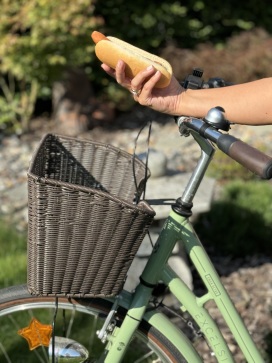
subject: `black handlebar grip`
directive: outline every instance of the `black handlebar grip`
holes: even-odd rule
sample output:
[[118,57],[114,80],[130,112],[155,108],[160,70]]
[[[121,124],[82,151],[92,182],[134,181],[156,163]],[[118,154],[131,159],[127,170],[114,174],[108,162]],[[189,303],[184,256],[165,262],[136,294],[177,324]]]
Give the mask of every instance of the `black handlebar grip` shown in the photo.
[[231,135],[224,134],[219,137],[217,141],[218,148],[228,155],[233,159],[251,171],[259,176],[264,179],[272,179],[272,158],[251,146],[236,138]]

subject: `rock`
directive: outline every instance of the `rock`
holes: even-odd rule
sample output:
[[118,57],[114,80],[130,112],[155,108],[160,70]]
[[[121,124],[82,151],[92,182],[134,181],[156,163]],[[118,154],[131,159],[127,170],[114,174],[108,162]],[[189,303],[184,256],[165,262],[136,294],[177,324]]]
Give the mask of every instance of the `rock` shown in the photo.
[[[163,219],[167,217],[171,209],[171,204],[173,204],[177,198],[181,196],[188,181],[192,173],[187,173],[177,172],[176,174],[163,176],[159,178],[151,179],[148,181],[146,191],[146,199],[156,212],[155,219]],[[192,211],[194,215],[209,211],[213,196],[215,185],[215,180],[206,176],[201,184],[194,200]]]
[[[150,149],[148,155],[148,167],[151,173],[151,178],[156,178],[161,177],[165,175],[167,170],[167,159],[166,155],[162,152],[158,150],[152,149]],[[146,163],[147,158],[147,154],[146,152],[139,155],[138,154],[139,159]]]
[[53,84],[52,99],[54,117],[60,131],[66,135],[77,135],[88,130],[91,114],[93,110],[93,106],[90,101],[93,95],[93,91],[87,76],[83,70],[79,69],[67,69],[62,80]]

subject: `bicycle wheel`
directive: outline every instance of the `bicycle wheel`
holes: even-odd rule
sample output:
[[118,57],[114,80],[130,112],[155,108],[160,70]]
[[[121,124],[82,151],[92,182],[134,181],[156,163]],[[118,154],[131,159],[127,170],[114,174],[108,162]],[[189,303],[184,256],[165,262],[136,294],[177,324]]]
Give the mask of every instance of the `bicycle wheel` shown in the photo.
[[[28,340],[17,333],[24,328],[29,326],[33,318],[37,319],[42,327],[47,326],[51,326],[56,309],[54,298],[31,296],[28,292],[26,286],[15,286],[0,290],[0,359],[1,363],[20,363],[24,362],[31,363],[45,363],[50,362],[47,346],[40,346],[30,351],[30,346],[31,340],[28,335]],[[55,323],[55,335],[58,337],[65,337],[72,341],[74,340],[87,349],[89,356],[84,362],[95,362],[104,350],[104,346],[96,336],[96,331],[100,329],[112,305],[109,301],[101,299],[73,299],[59,298],[58,305],[58,311]],[[148,363],[171,362],[186,362],[180,354],[167,338],[146,322],[143,322],[138,329],[134,338],[131,343],[129,348],[123,361],[126,363],[137,363],[144,362]],[[117,321],[121,324],[126,311],[122,308],[120,312],[118,308]],[[35,339],[42,339],[42,333],[36,333]]]

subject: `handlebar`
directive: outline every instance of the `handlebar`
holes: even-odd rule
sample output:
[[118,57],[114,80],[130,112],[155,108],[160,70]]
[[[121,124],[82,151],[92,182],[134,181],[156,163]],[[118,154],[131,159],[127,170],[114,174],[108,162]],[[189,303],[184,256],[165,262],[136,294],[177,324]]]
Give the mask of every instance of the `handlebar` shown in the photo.
[[185,117],[181,117],[177,118],[178,123],[181,135],[189,131],[197,132],[198,134],[216,144],[219,149],[246,168],[259,176],[263,179],[272,179],[272,158],[255,148],[229,134],[224,134],[215,127],[215,123],[222,124],[222,118],[225,119],[221,108],[216,108],[211,110],[216,119],[214,123],[211,118],[207,119],[201,119]]
[[257,149],[238,139],[230,135],[222,135],[218,140],[217,144],[220,150],[221,150],[242,165],[251,171],[259,176],[264,179],[272,179],[272,158]]

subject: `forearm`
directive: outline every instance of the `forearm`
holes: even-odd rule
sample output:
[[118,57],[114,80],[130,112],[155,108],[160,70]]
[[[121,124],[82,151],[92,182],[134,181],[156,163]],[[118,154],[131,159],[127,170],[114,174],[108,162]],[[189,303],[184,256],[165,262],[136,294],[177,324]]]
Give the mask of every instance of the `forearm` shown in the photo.
[[177,116],[184,115],[198,117],[204,117],[210,109],[217,106],[221,106],[225,111],[226,118],[231,122],[239,124],[258,125],[272,124],[272,78],[266,78],[252,82],[220,88],[192,90],[190,89],[184,90],[174,76],[167,88],[156,88],[156,84],[160,80],[161,74],[155,68],[150,67],[140,72],[131,80],[125,76],[125,70],[126,64],[120,60],[115,71],[103,63],[102,67],[108,74],[116,78],[118,83],[129,90],[138,90],[137,94],[133,96],[135,100],[144,106],[150,107],[157,111]]
[[239,85],[213,89],[187,90],[182,92],[178,106],[177,113],[184,115],[188,115],[198,117],[204,117],[209,109],[216,106],[220,106],[224,108],[227,119],[232,122],[242,124],[262,125],[267,124],[272,124],[272,78],[267,78]]

